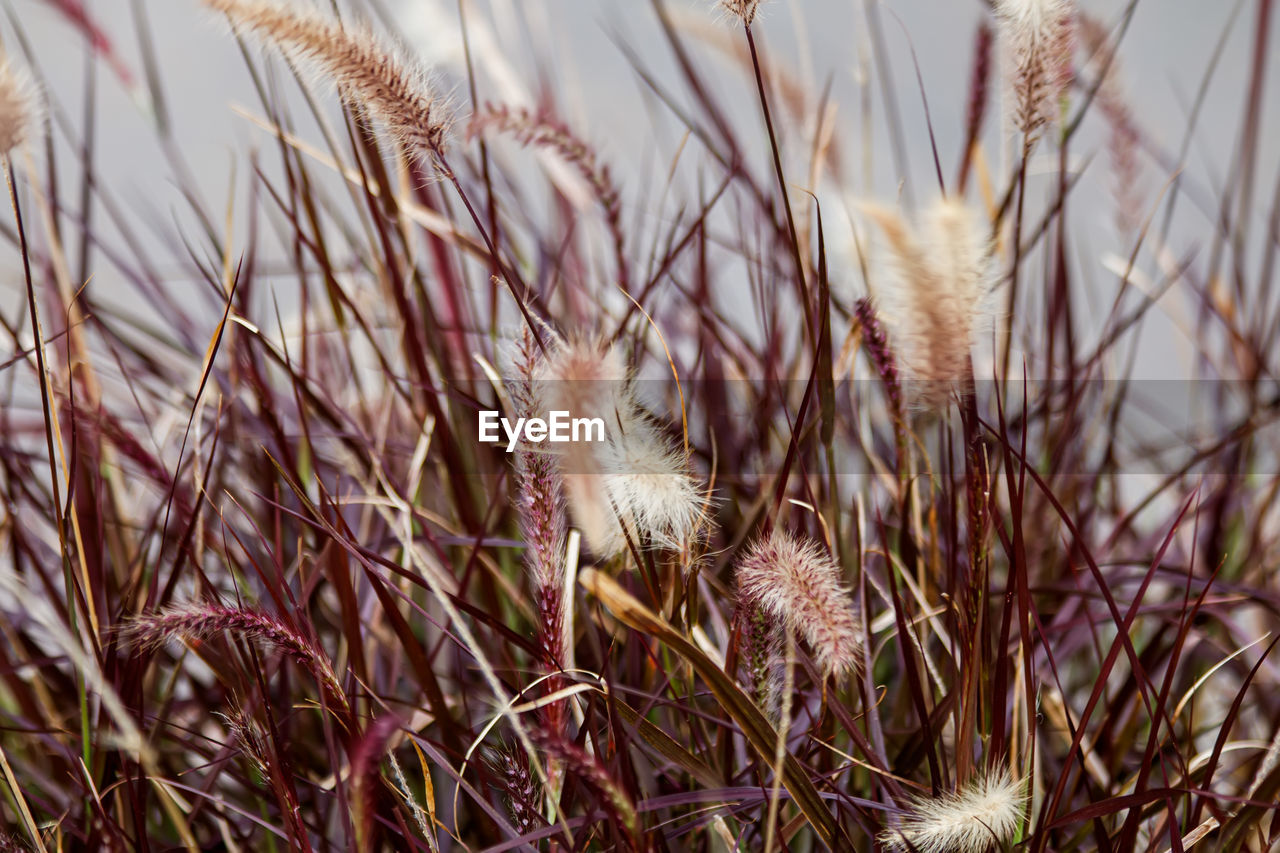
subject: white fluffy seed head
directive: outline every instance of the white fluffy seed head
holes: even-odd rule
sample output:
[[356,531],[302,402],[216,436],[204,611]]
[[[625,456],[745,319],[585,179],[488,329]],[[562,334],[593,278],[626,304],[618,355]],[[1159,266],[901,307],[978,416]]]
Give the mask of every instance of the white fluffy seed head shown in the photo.
[[939,199],[922,215],[919,227],[914,229],[899,213],[876,205],[863,205],[863,210],[884,235],[890,261],[885,271],[892,285],[880,288],[882,313],[891,334],[912,402],[936,409],[945,405],[953,388],[967,378],[971,348],[990,316],[988,298],[991,288],[990,239],[984,222],[976,213],[957,200]]
[[1024,135],[1024,147],[1029,150],[1044,126],[1054,121],[1059,101],[1071,79],[1071,55],[1075,9],[1072,0],[995,0],[994,9],[1008,68],[1009,86],[1014,106],[1013,123]]
[[630,408],[627,387],[630,377],[625,358],[620,348],[600,340],[581,338],[553,343],[550,352],[543,360],[536,374],[537,382],[544,387],[543,394],[549,408],[569,411],[572,417],[600,417],[609,425]]
[[974,210],[955,199],[941,198],[924,213],[922,230],[929,252],[929,256],[939,278],[945,280],[946,292],[939,295],[954,303],[957,309],[971,308],[986,296],[990,252],[989,237],[983,223]]
[[617,518],[617,514],[610,501],[607,482],[601,474],[565,473],[563,478],[565,492],[573,524],[580,532],[589,552],[600,559],[608,559],[626,550],[627,542]]
[[898,826],[882,832],[878,839],[891,851],[916,851],[920,853],[982,853],[1012,840],[1021,822],[1026,798],[1024,784],[1013,780],[1007,771],[1001,770],[978,777],[962,790],[936,798],[919,798],[911,800]]
[[843,585],[840,568],[820,543],[776,529],[766,537],[755,542],[738,565],[736,574],[738,594],[746,602],[752,602],[791,631],[803,637],[813,651],[815,659],[824,671],[841,677],[856,670],[861,658],[860,615],[848,592]]
[[754,21],[762,0],[720,0],[719,6],[729,14],[739,19],[743,25],[750,26]]
[[571,445],[560,454],[565,491],[574,523],[594,555],[604,560],[626,550],[628,536],[635,545],[680,548],[691,543],[704,524],[705,503],[685,453],[672,445],[637,400],[624,357],[619,347],[595,340],[582,339],[556,342],[537,373],[548,408],[566,411],[573,418],[600,418],[605,423],[605,441],[584,441]]
[[6,155],[33,137],[42,124],[40,116],[39,99],[36,86],[25,71],[15,66],[0,53],[0,155]]
[[1071,3],[1066,0],[995,0],[994,7],[995,14],[1002,24],[1010,29],[1010,33],[1024,39],[1029,39],[1049,31],[1066,15],[1071,12]]
[[683,452],[672,445],[646,417],[637,414],[628,422],[615,427],[620,431],[611,437],[600,450],[599,458],[605,477],[606,490],[612,504],[632,532],[632,536],[655,544],[678,549],[691,542],[702,523],[704,512],[702,496]]

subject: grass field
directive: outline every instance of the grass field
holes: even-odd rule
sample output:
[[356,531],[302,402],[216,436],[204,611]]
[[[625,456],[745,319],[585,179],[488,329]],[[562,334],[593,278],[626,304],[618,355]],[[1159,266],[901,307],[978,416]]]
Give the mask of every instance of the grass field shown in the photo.
[[[144,0],[133,3],[138,44],[119,44],[79,0],[19,0],[4,27],[0,149],[10,197],[0,228],[0,850],[787,851],[1264,851],[1280,849],[1280,452],[1276,276],[1280,213],[1270,0],[1244,0],[1203,32],[1208,59],[1173,126],[1125,76],[1137,2],[1095,16],[1067,0],[976,1],[976,27],[955,34],[947,87],[928,84],[893,5],[858,1],[851,57],[832,67],[799,68],[776,32],[805,0],[641,3],[657,40],[613,45],[629,66],[609,113],[575,109],[554,67],[523,67],[501,4],[458,2],[457,65],[428,70],[374,1],[191,0],[188,14],[242,52],[255,101],[201,106],[244,130],[223,195],[211,195],[178,141]],[[53,46],[28,39],[21,10],[52,11],[102,80],[125,86],[144,117],[165,197],[127,198],[96,140],[124,116],[60,102],[42,84]],[[1230,32],[1248,33],[1233,123],[1201,122]],[[532,100],[512,103],[486,82],[498,64],[528,82]]]

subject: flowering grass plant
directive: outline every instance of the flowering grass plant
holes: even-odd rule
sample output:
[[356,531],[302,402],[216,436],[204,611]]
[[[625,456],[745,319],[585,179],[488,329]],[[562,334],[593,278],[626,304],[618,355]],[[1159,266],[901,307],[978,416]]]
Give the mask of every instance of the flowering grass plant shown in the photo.
[[[242,50],[258,103],[202,107],[246,128],[229,206],[202,196],[168,122],[165,79],[140,2],[136,57],[103,34],[88,3],[19,0],[57,11],[103,68],[143,70],[130,86],[162,148],[181,221],[160,231],[118,199],[94,129],[117,116],[71,112],[39,83],[50,55],[11,17],[0,72],[0,152],[10,203],[0,228],[0,635],[0,850],[717,851],[1272,851],[1280,840],[1280,514],[1277,257],[1276,142],[1265,121],[1272,2],[1241,3],[1254,25],[1238,128],[1201,126],[1192,104],[1181,149],[1155,136],[1122,74],[1136,2],[1100,19],[1070,0],[1006,0],[977,4],[960,108],[937,109],[948,90],[891,78],[914,64],[883,3],[858,4],[861,105],[840,105],[778,50],[781,17],[809,14],[801,0],[650,3],[658,43],[618,44],[633,72],[616,90],[654,125],[650,165],[614,160],[608,123],[583,121],[547,73],[527,102],[509,101],[486,73],[508,61],[495,41],[497,4],[457,3],[462,62],[428,70],[369,1],[193,0],[186,11]],[[1145,344],[1184,306],[1196,312],[1179,326],[1189,372],[1169,386],[1141,380]],[[1215,183],[1184,170],[1201,137],[1235,140]],[[914,163],[900,116],[922,111],[931,157]],[[1095,246],[1080,222],[1106,219],[1109,246]],[[892,168],[899,193],[876,192],[870,173]]]

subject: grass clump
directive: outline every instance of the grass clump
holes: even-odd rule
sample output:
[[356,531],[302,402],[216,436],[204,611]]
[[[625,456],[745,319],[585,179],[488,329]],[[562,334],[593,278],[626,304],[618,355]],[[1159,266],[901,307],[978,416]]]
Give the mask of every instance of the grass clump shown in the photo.
[[[1261,110],[1270,4],[1260,4],[1239,131],[1186,123],[1182,154],[1158,137],[1118,76],[1132,13],[1107,23],[1051,0],[975,6],[973,55],[954,62],[960,92],[925,79],[900,90],[877,4],[860,7],[858,110],[781,57],[782,31],[751,2],[704,4],[683,15],[659,1],[642,11],[663,42],[625,47],[647,128],[643,163],[613,152],[616,129],[574,113],[548,58],[537,100],[506,103],[512,62],[486,15],[462,3],[462,63],[430,75],[377,24],[377,6],[206,0],[205,7],[272,50],[245,54],[258,103],[226,114],[262,143],[237,153],[236,201],[226,214],[197,190],[164,106],[163,70],[142,37],[140,98],[185,219],[150,235],[112,187],[115,164],[96,147],[98,123],[138,117],[71,114],[9,70],[43,58],[19,26],[0,76],[0,154],[11,193],[0,258],[20,284],[0,310],[8,350],[0,364],[0,847],[5,849],[538,850],[1268,851],[1280,838],[1280,687],[1273,655],[1280,618],[1276,373],[1275,218],[1262,177],[1277,165]],[[129,64],[81,4],[53,2],[98,63]],[[1171,384],[1139,378],[1172,322],[1188,368]],[[602,423],[603,438],[553,442],[542,420],[557,411]],[[1233,152],[1226,183],[1197,173],[1188,153],[1203,141]],[[483,412],[529,428],[495,445],[477,432]]]

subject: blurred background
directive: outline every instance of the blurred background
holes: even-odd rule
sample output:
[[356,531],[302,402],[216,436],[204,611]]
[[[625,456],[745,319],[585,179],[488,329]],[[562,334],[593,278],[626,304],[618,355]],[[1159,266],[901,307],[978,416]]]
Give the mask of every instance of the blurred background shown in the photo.
[[[129,218],[129,243],[172,258],[172,288],[196,287],[184,279],[191,236],[246,208],[250,167],[276,178],[277,158],[246,159],[245,154],[275,143],[250,117],[264,112],[240,46],[226,35],[226,26],[193,0],[7,0],[4,46],[28,61],[47,91],[60,182],[78,186],[86,111],[96,111],[92,143],[95,182],[118,201],[113,212],[94,199],[86,212],[110,256],[120,216]],[[749,71],[739,60],[740,39],[715,5],[707,0],[376,0],[356,4],[431,68],[463,117],[470,109],[462,24],[465,15],[479,101],[531,105],[549,97],[569,125],[595,143],[622,186],[630,216],[666,217],[653,186],[677,163],[690,184],[706,175],[702,153],[683,150],[684,128],[641,75],[681,99],[687,97],[658,12],[697,50],[691,58],[731,105],[746,149],[768,157]],[[900,200],[910,208],[937,195],[930,129],[945,173],[953,175],[962,151],[966,100],[976,29],[990,15],[983,0],[891,0],[776,0],[764,4],[755,30],[764,53],[813,94],[828,89],[838,131],[832,156],[842,163],[842,177],[812,186],[792,167],[788,180],[820,194],[835,263],[835,285],[854,296],[863,288],[854,272],[847,204],[856,199]],[[1145,218],[1174,196],[1168,244],[1207,252],[1224,189],[1234,179],[1251,73],[1258,4],[1193,0],[1086,0],[1080,6],[1113,32],[1127,23],[1113,71],[1131,107],[1141,150],[1130,192]],[[1131,249],[1115,232],[1114,177],[1095,175],[1072,192],[1073,258],[1082,311],[1106,311]],[[1190,376],[1192,356],[1182,337],[1198,313],[1196,300],[1173,286],[1142,342],[1136,374],[1160,379]],[[1280,61],[1267,63],[1253,204],[1257,224],[1243,257],[1258,264],[1280,164],[1280,111],[1271,106],[1280,90]],[[289,107],[304,140],[320,141],[300,91],[278,59],[249,44],[249,56],[271,72],[272,97]],[[91,288],[95,301],[146,313],[147,301],[126,285],[120,264],[99,264]],[[1097,121],[1073,143],[1071,169],[1105,171],[1106,129]],[[0,253],[0,306],[10,318],[22,307],[16,252]],[[987,121],[986,148],[1001,186],[1010,168],[1006,125]],[[1139,287],[1161,277],[1158,260],[1140,258],[1131,277]],[[320,97],[317,105],[337,116],[337,98]],[[1040,146],[1036,157],[1057,159],[1052,147]],[[1179,191],[1167,192],[1176,173]]]

